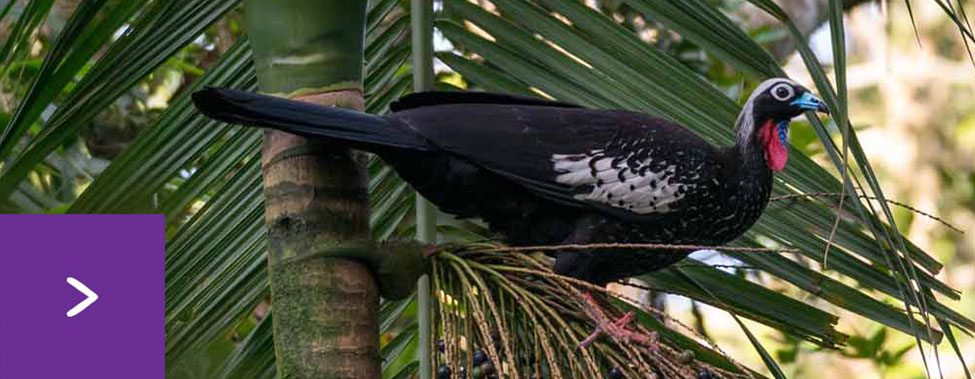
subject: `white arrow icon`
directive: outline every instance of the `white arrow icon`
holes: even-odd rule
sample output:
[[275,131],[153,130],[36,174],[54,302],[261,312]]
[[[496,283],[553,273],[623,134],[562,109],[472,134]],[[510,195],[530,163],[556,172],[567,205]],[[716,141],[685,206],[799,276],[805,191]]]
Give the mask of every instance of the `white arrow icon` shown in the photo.
[[73,317],[84,310],[98,299],[98,295],[78,280],[72,277],[67,277],[67,283],[69,284],[79,291],[87,296],[87,298],[67,311],[67,317]]

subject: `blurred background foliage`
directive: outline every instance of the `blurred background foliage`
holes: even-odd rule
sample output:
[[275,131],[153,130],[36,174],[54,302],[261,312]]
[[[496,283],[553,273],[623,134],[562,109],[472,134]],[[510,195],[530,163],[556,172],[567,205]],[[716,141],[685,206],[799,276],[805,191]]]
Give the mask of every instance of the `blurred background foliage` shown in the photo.
[[[165,112],[188,107],[177,99],[223,59],[222,79],[241,77],[240,87],[253,87],[249,65],[236,53],[246,48],[240,5],[219,1],[55,0],[28,1],[0,0],[0,125],[7,129],[26,96],[48,96],[33,119],[27,117],[26,135],[13,141],[0,134],[0,186],[9,197],[0,200],[0,212],[57,213],[76,210],[167,213],[168,237],[173,237],[191,220],[202,220],[190,233],[225,219],[211,215],[209,199],[226,193],[251,206],[235,210],[240,218],[261,218],[259,194],[233,185],[260,181],[252,175],[259,144],[258,133],[242,129],[220,129],[188,156],[175,173],[149,171],[138,178],[152,182],[143,193],[113,195],[123,206],[98,208],[85,192],[113,161],[127,159],[123,153],[154,125],[171,116]],[[898,230],[946,266],[936,277],[962,292],[961,300],[946,305],[965,316],[975,317],[975,68],[959,31],[935,1],[913,1],[910,16],[904,2],[844,1],[850,119],[888,197],[941,217],[966,233],[956,233],[935,220],[895,207]],[[789,377],[821,377],[828,368],[831,377],[923,378],[925,370],[912,336],[895,332],[726,257],[705,254],[697,257],[722,269],[841,316],[836,329],[850,336],[844,347],[830,350],[756,322],[745,321]],[[199,303],[167,313],[167,331],[208,311],[216,315],[205,325],[226,325],[219,334],[200,336],[202,348],[166,357],[169,378],[199,378],[217,375],[247,377],[270,376],[269,340],[261,340],[270,324],[266,289],[252,287],[246,301],[210,309]],[[755,85],[725,60],[710,53],[621,0],[590,0],[585,2],[710,82],[732,99],[740,99]],[[384,73],[366,79],[370,110],[378,113],[409,87],[408,47],[396,43],[408,38],[407,1],[371,1],[367,71]],[[729,354],[752,369],[764,370],[762,360],[728,313],[687,298],[618,287],[618,291],[666,311],[711,338]],[[813,83],[795,49],[795,42],[779,22],[743,0],[704,0],[719,9],[771,53],[791,77],[813,89]],[[373,220],[379,238],[411,235],[412,196],[382,165],[372,164],[374,205],[386,218]],[[832,63],[827,0],[784,0],[776,2],[791,16],[824,66]],[[384,344],[397,347],[395,366],[407,368],[416,344],[396,337],[413,326],[415,302],[385,303]],[[262,274],[263,267],[235,267],[264,253],[261,240],[226,241],[221,246],[241,251],[224,269],[238,278],[220,289],[244,291]],[[805,121],[794,121],[790,143],[824,167],[832,167],[818,137]],[[440,60],[436,68],[441,89],[485,89],[473,75],[461,76]],[[949,344],[938,345],[944,378],[961,378],[965,375]],[[92,89],[97,75],[112,76],[110,97],[95,99],[79,96],[76,88]],[[16,160],[35,150],[43,153],[38,162],[24,169],[23,180],[11,181],[9,173]],[[139,52],[144,59],[118,60],[114,72],[94,67],[103,56],[119,57],[122,48]],[[475,224],[445,220],[442,233],[467,237],[478,230]],[[437,33],[436,50],[479,58]],[[218,157],[235,157],[227,167],[205,167],[214,174],[204,179],[193,174]],[[132,25],[159,26],[159,36],[126,33]],[[31,88],[41,76],[61,84],[46,93]],[[962,352],[975,352],[975,341],[968,334],[956,334]],[[169,40],[163,37],[166,26],[192,38]],[[62,137],[49,139],[53,124],[70,126]],[[179,254],[173,265],[203,264]],[[204,276],[193,287],[230,279]],[[443,13],[476,32],[478,28],[455,14]],[[264,233],[260,228],[238,230],[245,237]],[[46,66],[47,57],[60,55],[68,59]],[[200,248],[191,241],[168,250]],[[36,149],[39,140],[55,144],[49,149]],[[74,35],[70,45],[58,44],[65,35]],[[480,0],[477,5],[493,10],[491,2]],[[71,24],[72,15],[89,23]],[[784,202],[771,204],[772,209],[789,206]]]

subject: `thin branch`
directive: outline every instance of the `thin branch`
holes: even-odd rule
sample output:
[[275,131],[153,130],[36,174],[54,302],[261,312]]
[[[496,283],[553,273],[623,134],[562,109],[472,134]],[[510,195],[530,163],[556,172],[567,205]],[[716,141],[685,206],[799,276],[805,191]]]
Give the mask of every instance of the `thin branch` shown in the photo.
[[650,249],[673,250],[720,250],[742,252],[754,252],[775,253],[798,252],[798,249],[782,248],[733,247],[729,246],[689,245],[684,244],[630,243],[596,243],[592,244],[576,244],[552,245],[500,247],[466,250],[468,252],[509,252],[542,251],[577,250],[600,249]]
[[[963,231],[941,218],[915,208],[909,205],[899,202],[887,199],[885,199],[886,202],[892,205],[898,206],[938,222],[950,229],[964,235],[964,231]],[[840,193],[832,193],[821,192],[817,193],[793,194],[770,197],[770,202],[783,201],[801,198],[822,197],[843,197],[847,196]],[[863,199],[879,201],[879,198],[874,196],[858,195],[859,198]]]
[[700,268],[704,267],[719,268],[735,269],[740,270],[764,270],[763,268],[752,266],[745,265],[725,264],[708,264],[703,262],[701,263],[679,263],[671,266],[677,268]]
[[[823,255],[822,266],[824,270],[828,267],[827,263],[830,249],[833,245],[834,238],[840,222],[844,199],[846,198],[846,192],[847,186],[841,186],[841,191],[836,209],[836,213],[833,224],[828,237]],[[844,138],[844,181],[849,182],[848,174],[846,168],[848,164],[846,153],[847,144]]]

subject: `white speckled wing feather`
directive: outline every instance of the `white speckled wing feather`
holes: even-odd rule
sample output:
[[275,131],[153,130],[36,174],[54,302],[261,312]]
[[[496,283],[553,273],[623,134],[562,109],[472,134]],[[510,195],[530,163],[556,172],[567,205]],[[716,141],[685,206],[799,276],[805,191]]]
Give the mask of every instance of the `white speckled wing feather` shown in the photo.
[[636,161],[636,166],[624,163],[632,158],[632,154],[623,157],[606,155],[602,150],[594,150],[584,154],[556,154],[552,156],[553,170],[557,173],[556,182],[575,187],[584,186],[591,189],[588,193],[584,192],[574,195],[577,200],[595,202],[617,208],[628,210],[637,214],[666,213],[672,210],[671,206],[682,198],[695,187],[695,183],[682,183],[678,181],[677,165],[658,162],[656,170],[651,169],[651,157]]

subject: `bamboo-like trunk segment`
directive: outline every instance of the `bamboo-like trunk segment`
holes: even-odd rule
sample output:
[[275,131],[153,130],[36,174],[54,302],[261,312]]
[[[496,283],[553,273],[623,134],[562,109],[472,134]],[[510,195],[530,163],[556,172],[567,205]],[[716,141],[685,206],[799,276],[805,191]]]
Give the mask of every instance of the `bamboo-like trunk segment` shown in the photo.
[[[268,225],[270,246],[269,260],[277,369],[279,378],[380,378],[378,326],[379,291],[376,280],[365,264],[352,260],[321,255],[321,246],[337,246],[368,239],[367,175],[362,157],[346,149],[314,143],[297,136],[269,130],[265,135],[262,159],[266,198],[266,221]],[[363,101],[361,88],[366,0],[247,0],[246,5],[247,32],[252,42],[261,91],[325,105],[362,110]]]

